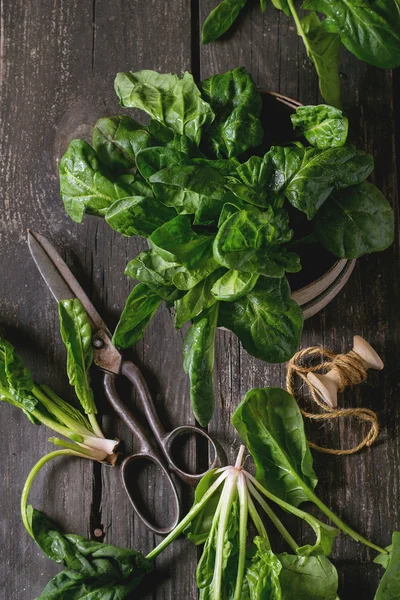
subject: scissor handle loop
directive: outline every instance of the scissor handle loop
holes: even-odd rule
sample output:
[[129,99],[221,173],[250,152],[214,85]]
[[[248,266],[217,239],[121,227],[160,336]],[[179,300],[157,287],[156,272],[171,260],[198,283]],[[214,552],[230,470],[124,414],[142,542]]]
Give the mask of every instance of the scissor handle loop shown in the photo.
[[[163,448],[164,454],[168,462],[169,468],[185,482],[190,485],[194,486],[198,483],[208,470],[213,469],[216,465],[218,461],[218,449],[213,439],[208,434],[208,433],[198,427],[190,425],[177,427],[166,435],[163,441]],[[187,433],[195,433],[196,435],[200,435],[206,439],[214,455],[212,465],[207,468],[204,472],[198,473],[190,473],[180,468],[174,461],[171,451],[171,447],[177,437],[178,437]]]
[[[123,486],[126,492],[135,513],[146,526],[153,532],[159,535],[165,535],[171,532],[179,523],[181,514],[179,496],[174,482],[168,470],[157,456],[153,454],[142,453],[138,453],[126,457],[121,464],[120,470],[120,474]],[[142,513],[136,501],[135,497],[131,492],[131,486],[128,485],[129,476],[129,468],[134,461],[148,461],[153,463],[160,469],[168,484],[173,497],[175,514],[173,522],[169,525],[164,527],[160,527],[149,521],[147,517]]]

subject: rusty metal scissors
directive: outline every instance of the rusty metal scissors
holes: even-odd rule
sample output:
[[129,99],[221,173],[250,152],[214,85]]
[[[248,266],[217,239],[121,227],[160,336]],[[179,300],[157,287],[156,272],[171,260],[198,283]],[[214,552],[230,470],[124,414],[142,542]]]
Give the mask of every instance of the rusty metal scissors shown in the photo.
[[[215,455],[210,469],[216,465],[219,455],[217,447],[211,437],[201,429],[190,425],[178,427],[169,432],[165,432],[157,413],[145,379],[138,368],[132,361],[124,359],[119,351],[112,343],[112,335],[70,270],[54,248],[43,236],[28,230],[28,243],[31,254],[43,278],[57,302],[61,300],[78,298],[84,306],[92,325],[93,333],[92,343],[94,352],[94,362],[104,373],[104,387],[107,398],[118,415],[127,425],[139,441],[139,451],[127,457],[122,462],[120,471],[122,482],[135,512],[148,528],[159,534],[167,534],[178,524],[180,517],[180,501],[176,486],[170,472],[176,475],[185,482],[191,485],[196,485],[205,473],[192,473],[182,470],[175,462],[171,452],[171,447],[176,438],[184,434],[197,434],[206,439]],[[147,519],[129,485],[129,468],[134,461],[150,461],[160,469],[170,489],[175,508],[175,517],[170,526],[159,527]],[[121,375],[128,379],[136,390],[147,420],[158,446],[159,452],[148,437],[132,411],[127,408],[117,393],[116,382]]]

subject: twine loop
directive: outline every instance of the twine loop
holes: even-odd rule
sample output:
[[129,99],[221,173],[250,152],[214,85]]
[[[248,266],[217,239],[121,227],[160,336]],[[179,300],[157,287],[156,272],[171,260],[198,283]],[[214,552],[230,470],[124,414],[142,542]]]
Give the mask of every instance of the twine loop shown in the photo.
[[[296,392],[295,380],[296,376],[300,377],[307,386],[315,403],[322,409],[322,413],[311,413],[299,407],[304,417],[318,421],[354,417],[361,421],[369,423],[371,428],[359,444],[349,449],[335,449],[318,446],[308,439],[309,446],[318,451],[334,455],[350,455],[359,452],[362,448],[371,446],[376,440],[379,434],[378,418],[375,412],[366,408],[351,408],[339,409],[331,407],[321,400],[315,387],[307,378],[308,373],[325,372],[335,368],[340,377],[340,384],[339,391],[343,391],[345,387],[359,384],[367,378],[368,364],[353,350],[346,354],[336,354],[328,349],[317,346],[313,346],[299,351],[292,358],[287,365],[286,385],[288,392],[299,402]],[[318,358],[321,362],[317,364],[312,363]]]

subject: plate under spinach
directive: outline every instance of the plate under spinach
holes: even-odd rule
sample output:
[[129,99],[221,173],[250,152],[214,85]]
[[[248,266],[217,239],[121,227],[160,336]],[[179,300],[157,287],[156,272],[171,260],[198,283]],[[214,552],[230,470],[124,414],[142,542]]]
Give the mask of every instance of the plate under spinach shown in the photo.
[[124,115],[100,119],[93,130],[93,145],[73,139],[60,163],[61,196],[69,216],[80,223],[85,213],[105,218],[110,227],[126,236],[140,235],[148,239],[150,247],[127,263],[126,274],[139,282],[130,294],[114,335],[114,343],[123,349],[138,342],[163,300],[175,308],[175,323],[178,328],[192,321],[184,341],[184,367],[190,378],[190,392],[194,414],[201,425],[206,426],[213,414],[213,375],[215,332],[220,325],[234,332],[251,355],[275,364],[289,360],[298,347],[303,323],[302,309],[292,300],[286,274],[301,270],[287,208],[306,215],[320,244],[339,258],[356,258],[366,253],[384,250],[394,241],[394,217],[389,203],[374,185],[366,181],[374,167],[373,157],[347,142],[348,121],[340,110],[326,105],[299,107],[292,117],[295,142],[285,146],[272,146],[265,154],[262,150],[263,130],[260,119],[262,104],[256,85],[243,67],[214,76],[196,85],[191,75],[160,74],[149,70],[116,74],[115,89],[122,106],[141,109],[151,116],[147,127]]

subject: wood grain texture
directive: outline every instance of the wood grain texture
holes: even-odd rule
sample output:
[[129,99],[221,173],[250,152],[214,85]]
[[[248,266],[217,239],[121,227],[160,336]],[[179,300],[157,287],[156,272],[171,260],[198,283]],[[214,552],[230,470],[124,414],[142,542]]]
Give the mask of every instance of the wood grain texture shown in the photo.
[[[27,226],[43,234],[56,245],[112,329],[133,284],[122,274],[127,261],[146,246],[139,238],[125,240],[97,219],[87,218],[78,226],[65,216],[58,192],[57,161],[72,137],[89,137],[97,117],[121,112],[112,87],[116,71],[143,68],[178,72],[187,68],[202,78],[244,64],[260,87],[282,93],[309,104],[319,101],[316,77],[291,22],[269,4],[263,17],[256,3],[249,3],[231,34],[215,44],[199,48],[199,26],[217,0],[122,1],[78,0],[0,0],[1,19],[0,178],[1,194],[0,249],[0,326],[29,364],[37,380],[48,384],[67,399],[72,399],[65,372],[65,355],[59,334],[55,305],[31,260],[25,240]],[[389,543],[392,530],[400,527],[397,501],[400,485],[399,459],[400,407],[398,400],[397,349],[400,343],[399,300],[399,239],[388,251],[359,260],[350,282],[326,310],[306,323],[302,346],[324,343],[337,352],[349,350],[353,333],[361,334],[374,345],[387,365],[382,373],[371,373],[368,383],[341,395],[342,406],[366,406],[378,412],[382,427],[381,443],[357,456],[341,458],[315,455],[321,497],[350,524],[382,546]],[[46,468],[35,483],[31,500],[65,529],[90,536],[95,528],[102,528],[107,542],[148,551],[157,541],[134,516],[120,483],[118,471],[78,460],[60,460]],[[32,600],[59,568],[41,554],[25,532],[19,518],[19,498],[25,476],[35,461],[50,449],[45,428],[36,428],[11,406],[0,406],[3,429],[0,445],[3,460],[0,487],[1,529],[0,596],[8,600]],[[398,221],[393,74],[366,66],[347,53],[343,55],[343,103],[350,116],[352,139],[362,148],[373,152],[376,162],[374,179],[394,205]],[[192,422],[188,400],[188,384],[182,368],[182,333],[174,331],[172,314],[162,307],[133,354],[147,379],[163,421],[170,426]],[[217,410],[209,429],[221,442],[231,460],[240,445],[229,418],[244,393],[253,386],[284,385],[285,366],[268,365],[249,356],[232,334],[217,333],[216,380]],[[182,539],[165,552],[158,562],[158,572],[141,588],[140,597],[153,600],[196,599],[195,580],[196,550]],[[340,598],[372,600],[381,569],[370,562],[374,554],[341,535],[336,544],[334,558],[341,576]],[[318,444],[351,445],[359,436],[357,423],[345,422],[308,430]],[[127,453],[135,447],[133,436],[113,415],[102,395],[100,373],[93,371],[93,381],[106,432],[122,439]],[[150,474],[143,478],[156,508],[169,513],[168,501]],[[298,525],[286,519],[294,535],[308,535]],[[189,507],[191,490],[182,489],[184,504]],[[190,452],[187,460],[194,462],[194,452]]]

